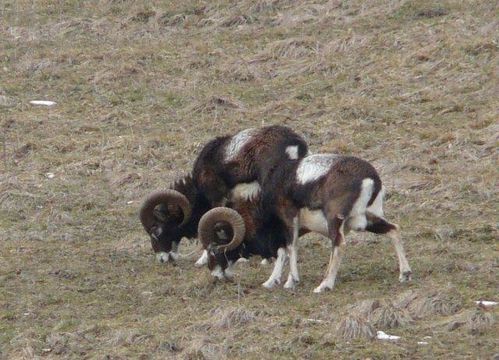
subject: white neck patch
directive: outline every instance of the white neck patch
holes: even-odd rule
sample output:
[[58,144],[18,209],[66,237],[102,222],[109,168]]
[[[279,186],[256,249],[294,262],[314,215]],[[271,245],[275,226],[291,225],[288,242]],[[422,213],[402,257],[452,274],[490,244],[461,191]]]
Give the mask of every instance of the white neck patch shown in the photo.
[[230,142],[226,145],[225,152],[225,161],[228,162],[234,159],[239,153],[242,147],[251,140],[254,135],[256,134],[257,130],[253,128],[249,128],[251,129],[246,129],[238,133],[231,138]]
[[255,181],[250,183],[241,183],[236,185],[232,190],[231,194],[232,198],[238,200],[242,199],[243,200],[247,200],[251,201],[259,195],[261,191],[261,186]]
[[301,161],[297,169],[296,174],[297,181],[301,184],[316,180],[323,176],[329,171],[331,167],[341,156],[333,154],[314,154],[306,157]]

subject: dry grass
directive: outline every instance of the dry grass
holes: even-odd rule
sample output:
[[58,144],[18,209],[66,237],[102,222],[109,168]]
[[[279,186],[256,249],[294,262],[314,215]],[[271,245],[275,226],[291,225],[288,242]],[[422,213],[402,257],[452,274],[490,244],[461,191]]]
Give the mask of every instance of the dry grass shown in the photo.
[[[495,323],[497,308],[475,314],[475,299],[497,300],[497,148],[498,144],[497,51],[497,4],[492,1],[359,1],[300,0],[136,2],[127,0],[53,1],[3,0],[0,4],[0,325],[0,358],[223,358],[491,358],[496,350]],[[390,241],[364,234],[351,234],[335,291],[319,296],[311,293],[322,277],[329,255],[328,243],[315,234],[300,239],[300,284],[295,291],[265,290],[260,285],[271,271],[254,260],[239,270],[236,283],[211,283],[208,271],[192,266],[200,245],[187,241],[180,249],[185,256],[174,266],[156,265],[136,214],[145,195],[189,171],[201,145],[215,136],[262,124],[287,124],[306,137],[313,152],[332,151],[358,155],[373,162],[387,186],[386,216],[400,225],[415,279],[409,284],[398,284],[396,258]],[[366,328],[365,320],[391,302],[388,320],[395,316],[397,344],[364,339],[346,340],[332,332],[346,316],[361,319],[350,329]],[[29,100],[54,100],[58,104],[49,108],[30,105]],[[416,344],[427,335],[432,337],[424,347]],[[414,320],[407,324],[406,310]],[[228,309],[215,315],[212,309]]]
[[393,305],[392,303],[387,303],[373,311],[369,318],[369,322],[378,329],[386,329],[398,327],[403,327],[411,324],[413,320],[409,312],[405,309],[403,309]]
[[367,321],[359,317],[349,316],[341,321],[338,326],[336,331],[337,335],[344,340],[351,340],[361,338],[369,339],[373,339],[376,335],[376,331],[374,327]]

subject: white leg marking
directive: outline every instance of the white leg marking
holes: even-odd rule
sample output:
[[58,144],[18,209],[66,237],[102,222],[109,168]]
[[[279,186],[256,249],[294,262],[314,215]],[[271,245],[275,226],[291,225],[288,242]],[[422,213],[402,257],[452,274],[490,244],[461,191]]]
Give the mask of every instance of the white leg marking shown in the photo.
[[299,235],[300,224],[299,220],[299,216],[296,216],[293,220],[293,240],[291,245],[287,247],[288,252],[290,257],[290,269],[286,283],[284,284],[284,288],[289,289],[294,288],[299,281],[299,275],[297,263],[297,247]]
[[253,181],[255,182],[247,183],[242,183],[237,185],[232,189],[231,194],[232,199],[239,200],[237,199],[247,200],[251,200],[255,198],[260,194],[261,190],[261,188],[257,181]]
[[332,154],[315,154],[306,157],[302,159],[296,171],[296,177],[299,183],[304,184],[308,182],[316,180],[328,173],[332,166],[337,160],[341,159],[341,156]]
[[298,145],[293,145],[295,146],[287,146],[285,151],[290,159],[294,160],[298,159]]
[[276,261],[274,267],[273,271],[268,280],[262,284],[265,287],[269,289],[273,288],[276,284],[280,284],[281,280],[282,273],[286,260],[287,256],[286,252],[284,248],[279,248],[277,252],[278,256]]
[[169,254],[165,252],[158,252],[160,253],[156,253],[156,258],[159,263],[167,263],[169,260]]
[[399,263],[399,269],[400,273],[399,277],[399,281],[402,282],[410,281],[411,279],[412,272],[406,257],[405,251],[400,237],[400,233],[398,229],[397,230],[393,230],[387,233],[387,236],[390,237],[395,248],[397,255]]
[[225,270],[224,273],[226,278],[229,279],[233,279],[235,275],[234,271],[235,265],[236,264],[232,261],[230,261],[228,262],[228,266]]
[[215,269],[211,272],[211,275],[215,277],[220,280],[224,280],[225,278],[224,272],[223,271],[220,266],[221,265],[216,265]]
[[325,279],[321,283],[318,287],[314,289],[314,293],[320,293],[326,290],[332,290],[334,286],[336,278],[341,261],[344,252],[345,242],[343,231],[344,223],[340,227],[339,231],[341,238],[339,246],[334,246],[334,249],[330,256],[330,261]]
[[225,149],[225,162],[232,161],[239,153],[245,144],[252,139],[253,135],[257,133],[257,129],[249,128],[251,129],[246,129],[236,134],[232,137],[230,141],[227,145]]
[[195,265],[196,267],[200,267],[208,263],[208,252],[207,250],[203,250],[203,252],[200,258],[196,261]]
[[358,198],[355,202],[349,215],[348,227],[353,230],[360,231],[365,229],[367,225],[366,212],[367,205],[372,195],[373,190],[374,186],[374,182],[371,178],[366,178],[362,180],[361,190]]

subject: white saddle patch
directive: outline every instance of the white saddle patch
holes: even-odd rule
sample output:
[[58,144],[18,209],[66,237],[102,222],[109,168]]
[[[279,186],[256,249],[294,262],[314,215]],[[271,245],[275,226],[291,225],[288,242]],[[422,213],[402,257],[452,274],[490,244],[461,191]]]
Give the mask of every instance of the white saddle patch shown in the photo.
[[247,183],[242,183],[235,186],[232,190],[232,198],[236,200],[239,199],[246,200],[250,200],[250,201],[257,197],[260,193],[261,192],[261,188],[257,181],[253,181],[255,182]]
[[301,184],[316,180],[327,174],[333,164],[341,158],[341,155],[329,154],[315,154],[306,157],[301,161],[297,169],[296,174],[297,181]]
[[295,146],[287,146],[285,151],[290,159],[294,160],[298,159],[298,145],[293,145]]
[[322,211],[323,210],[311,210],[307,208],[301,208],[300,211],[300,218],[299,222],[300,224],[300,228],[306,228],[311,231],[319,233],[325,236],[328,236],[328,227],[327,220]]
[[257,130],[253,128],[249,128],[251,129],[246,129],[234,135],[226,146],[225,151],[225,161],[228,162],[233,160],[237,156],[244,145],[250,141],[255,134],[256,134]]

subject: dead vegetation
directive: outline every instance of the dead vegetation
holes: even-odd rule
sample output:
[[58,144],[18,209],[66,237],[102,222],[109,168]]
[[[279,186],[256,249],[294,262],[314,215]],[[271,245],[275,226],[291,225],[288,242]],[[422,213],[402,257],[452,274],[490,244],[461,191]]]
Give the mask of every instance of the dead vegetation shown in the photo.
[[367,321],[359,317],[351,316],[346,316],[339,324],[336,332],[338,336],[344,340],[351,340],[361,338],[369,339],[373,339],[376,335],[376,331],[374,327]]
[[[497,108],[497,3],[489,1],[301,1],[277,0],[138,2],[124,0],[56,1],[3,1],[0,5],[0,288],[0,358],[265,358],[387,358],[491,358],[496,350],[497,308],[476,309],[475,299],[497,300]],[[202,144],[216,136],[245,128],[276,123],[290,126],[306,137],[313,152],[340,152],[364,157],[375,164],[387,187],[386,214],[400,225],[415,280],[401,286],[390,242],[364,234],[351,234],[335,291],[321,296],[312,295],[327,261],[328,243],[315,234],[300,239],[300,284],[296,291],[266,291],[260,287],[271,269],[259,267],[257,258],[239,270],[236,283],[211,283],[208,271],[192,266],[200,246],[186,242],[177,266],[157,266],[136,215],[143,197],[187,172]],[[371,339],[379,329],[402,337],[395,343]],[[48,107],[31,105],[30,100],[52,100],[58,104]]]

